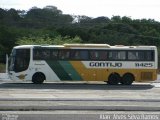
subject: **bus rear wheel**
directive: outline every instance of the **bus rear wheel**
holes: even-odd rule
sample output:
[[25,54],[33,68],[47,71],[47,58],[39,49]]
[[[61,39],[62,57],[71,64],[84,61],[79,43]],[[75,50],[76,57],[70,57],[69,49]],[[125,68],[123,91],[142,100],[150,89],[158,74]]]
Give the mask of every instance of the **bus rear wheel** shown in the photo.
[[35,84],[42,84],[43,83],[45,79],[45,75],[43,73],[39,72],[37,73],[35,73],[32,78],[32,82]]
[[129,73],[125,73],[127,74],[123,75],[121,82],[122,85],[131,85],[135,79],[134,77],[135,76]]
[[119,83],[121,79],[120,75],[116,73],[112,73],[109,77],[107,83],[110,85],[115,85],[119,84]]

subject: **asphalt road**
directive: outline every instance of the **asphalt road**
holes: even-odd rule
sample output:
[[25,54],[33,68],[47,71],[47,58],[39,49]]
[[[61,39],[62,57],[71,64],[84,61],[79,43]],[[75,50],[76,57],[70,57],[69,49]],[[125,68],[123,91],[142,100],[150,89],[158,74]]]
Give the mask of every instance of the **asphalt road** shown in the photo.
[[1,79],[0,82],[0,120],[32,120],[30,119],[37,120],[90,120],[129,120],[127,119],[134,120],[145,120],[143,119],[151,120],[150,117],[154,120],[160,120],[160,82],[150,83],[135,83],[131,86],[116,85],[116,86],[107,85],[102,82],[83,82],[75,83],[71,82],[57,83],[47,83],[36,85],[31,83],[18,81],[14,82],[9,80],[5,80]]
[[104,83],[68,83],[69,82],[61,83],[46,83],[37,85],[29,83],[20,83],[10,82],[6,83],[1,81],[0,86],[0,110],[149,110],[149,111],[153,110],[155,111],[160,110],[160,83],[151,83],[153,84],[144,83],[138,84],[136,83],[131,86],[127,86],[119,85],[115,86],[107,85]]
[[134,112],[136,111],[124,111],[126,112],[120,111],[75,111],[53,111],[26,111],[28,112],[20,111],[0,111],[0,119],[5,120],[159,120],[160,118],[160,116],[159,112],[150,112],[150,113],[142,111]]
[[130,86],[120,85],[115,85],[117,86],[112,85],[108,85],[104,83],[99,82],[89,82],[81,83],[83,82],[75,83],[71,82],[59,83],[52,83],[36,84],[28,83],[8,82],[1,82],[0,85],[0,100],[5,99],[56,99],[78,99],[101,99],[129,99],[138,99],[143,100],[141,99],[146,99],[160,100],[160,83],[136,83]]

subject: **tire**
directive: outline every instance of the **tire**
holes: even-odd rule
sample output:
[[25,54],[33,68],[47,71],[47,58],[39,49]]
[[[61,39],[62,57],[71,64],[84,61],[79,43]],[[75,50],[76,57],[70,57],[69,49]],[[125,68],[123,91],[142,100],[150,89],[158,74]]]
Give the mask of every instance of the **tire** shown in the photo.
[[119,84],[119,83],[121,79],[120,75],[116,73],[114,73],[110,75],[107,82],[109,85],[115,85]]
[[35,84],[42,84],[43,83],[45,79],[45,75],[44,74],[39,72],[40,73],[35,73],[32,78],[32,82]]
[[129,73],[125,73],[127,74],[123,75],[121,82],[122,85],[131,85],[135,79],[134,75],[133,75]]

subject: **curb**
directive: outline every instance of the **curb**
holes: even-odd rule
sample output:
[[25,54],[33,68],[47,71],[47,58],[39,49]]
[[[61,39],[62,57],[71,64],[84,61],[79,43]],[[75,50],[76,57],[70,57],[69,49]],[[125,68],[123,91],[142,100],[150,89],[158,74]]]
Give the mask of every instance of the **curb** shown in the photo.
[[102,99],[60,99],[32,99],[27,98],[19,99],[9,99],[3,98],[5,99],[0,99],[0,111],[42,111],[61,110],[95,110],[116,111],[160,111],[160,100],[144,99]]
[[154,107],[138,106],[78,106],[68,105],[70,106],[66,105],[62,105],[64,106],[0,106],[0,111],[44,111],[59,110],[96,110],[94,111],[99,110],[115,111],[160,111],[160,107]]
[[104,98],[100,99],[96,98],[0,98],[0,101],[101,101],[106,102],[104,101],[117,102],[124,102],[122,101],[127,102],[125,101],[130,102],[160,102],[160,99],[109,99],[105,98],[107,99]]

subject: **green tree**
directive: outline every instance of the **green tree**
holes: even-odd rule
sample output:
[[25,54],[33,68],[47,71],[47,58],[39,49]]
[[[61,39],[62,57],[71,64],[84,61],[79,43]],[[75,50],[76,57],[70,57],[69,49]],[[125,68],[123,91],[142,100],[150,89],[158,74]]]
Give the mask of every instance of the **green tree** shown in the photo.
[[72,16],[68,15],[66,15],[62,14],[62,11],[57,9],[57,7],[53,6],[47,6],[42,9],[35,7],[34,7],[28,11],[24,18],[28,27],[36,28],[47,27],[53,26],[57,26],[65,24],[69,24],[72,23],[73,19]]
[[25,37],[19,38],[17,42],[16,43],[16,44],[21,45],[46,45],[44,44],[53,45],[60,45],[66,43],[80,43],[82,42],[80,38],[77,36],[73,38],[71,38],[67,36],[63,37],[59,35],[60,36],[58,36],[54,38],[46,37],[47,36],[43,37]]

